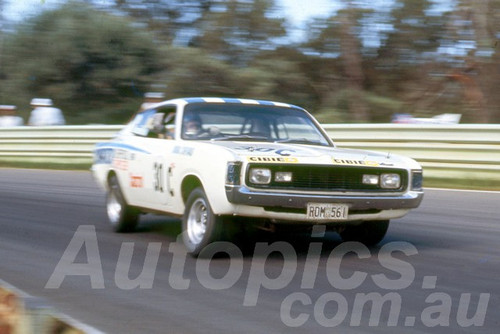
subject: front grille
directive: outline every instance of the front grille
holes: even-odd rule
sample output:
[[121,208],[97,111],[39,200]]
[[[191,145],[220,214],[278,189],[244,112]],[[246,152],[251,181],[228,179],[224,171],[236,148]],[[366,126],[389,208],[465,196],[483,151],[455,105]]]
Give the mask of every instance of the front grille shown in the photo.
[[[407,171],[402,169],[370,167],[350,166],[320,165],[278,164],[249,164],[246,175],[246,181],[247,185],[257,188],[270,189],[286,189],[297,190],[320,191],[361,191],[365,192],[367,191],[386,192],[403,191],[406,189],[408,181],[408,175]],[[385,173],[394,173],[400,175],[401,181],[401,186],[397,189],[386,189],[382,188],[378,185],[370,185],[362,183],[363,174],[379,175]],[[269,168],[272,172],[272,179],[270,184],[264,185],[251,183],[248,177],[250,168]],[[277,172],[293,172],[292,182],[278,182],[274,181],[274,174]]]

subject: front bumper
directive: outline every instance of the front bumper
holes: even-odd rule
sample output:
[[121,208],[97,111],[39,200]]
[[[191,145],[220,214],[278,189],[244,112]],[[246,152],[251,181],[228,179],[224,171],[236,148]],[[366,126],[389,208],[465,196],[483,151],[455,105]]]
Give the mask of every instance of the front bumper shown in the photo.
[[383,194],[376,195],[363,193],[358,195],[338,194],[325,195],[321,194],[305,194],[274,192],[254,191],[244,186],[226,186],[226,195],[229,202],[235,204],[261,207],[268,208],[278,208],[294,210],[301,210],[306,208],[308,203],[312,202],[319,203],[339,203],[348,204],[351,211],[387,210],[410,209],[418,207],[423,199],[423,192],[419,191],[410,191],[400,194],[393,195]]

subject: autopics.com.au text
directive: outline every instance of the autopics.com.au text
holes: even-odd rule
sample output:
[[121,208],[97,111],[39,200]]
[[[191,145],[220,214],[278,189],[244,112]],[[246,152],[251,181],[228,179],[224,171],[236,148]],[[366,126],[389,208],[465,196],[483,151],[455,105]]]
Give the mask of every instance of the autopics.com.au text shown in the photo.
[[[326,260],[326,266],[322,269],[332,290],[313,298],[308,292],[315,288],[323,250],[323,242],[311,242],[305,256],[304,267],[299,271],[297,251],[290,243],[281,241],[271,243],[263,242],[256,243],[249,270],[245,271],[242,251],[234,244],[227,242],[213,243],[204,253],[204,257],[195,260],[196,280],[205,288],[211,290],[225,290],[231,288],[242,279],[246,279],[246,287],[242,300],[242,306],[253,307],[257,306],[262,289],[273,290],[286,289],[299,274],[301,288],[289,294],[282,300],[280,308],[280,319],[288,327],[300,327],[312,320],[325,327],[335,327],[341,325],[360,326],[363,319],[368,319],[368,326],[380,326],[383,308],[389,309],[386,325],[412,327],[418,324],[429,327],[457,325],[461,327],[482,326],[486,319],[490,293],[472,294],[464,291],[458,297],[436,290],[438,276],[423,276],[421,290],[427,292],[424,305],[419,315],[401,317],[401,311],[404,307],[402,291],[416,284],[417,273],[413,265],[407,260],[418,254],[417,248],[409,242],[390,242],[382,245],[375,255],[368,248],[359,242],[344,242],[332,249]],[[45,286],[48,289],[58,289],[68,276],[88,276],[92,289],[105,289],[105,283],[96,231],[94,225],[83,225],[78,228]],[[122,242],[115,272],[114,284],[122,290],[143,289],[152,289],[162,247],[161,242],[149,242],[142,271],[135,279],[128,278],[135,246],[134,242]],[[188,255],[180,235],[177,241],[169,244],[168,251],[173,254],[169,272],[169,286],[177,290],[188,290],[192,279],[184,277]],[[341,275],[342,261],[353,254],[360,259],[376,258],[379,266],[392,274],[381,273],[373,274],[359,270]],[[222,253],[227,256],[229,268],[223,277],[214,277],[210,272],[211,261]],[[283,259],[279,273],[271,275],[265,274],[269,256],[279,254]],[[347,293],[360,288],[368,282],[375,284],[378,292],[350,293],[351,298],[346,297]],[[86,254],[86,262],[76,261],[78,255],[84,247]],[[332,315],[331,309],[336,310]]]

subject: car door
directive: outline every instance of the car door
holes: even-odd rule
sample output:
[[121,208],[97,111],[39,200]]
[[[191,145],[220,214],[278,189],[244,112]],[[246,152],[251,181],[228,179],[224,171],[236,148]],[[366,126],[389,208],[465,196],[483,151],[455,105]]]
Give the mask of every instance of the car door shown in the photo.
[[168,105],[158,108],[158,114],[163,115],[157,118],[158,123],[156,127],[158,131],[158,137],[152,145],[155,154],[152,155],[150,163],[152,170],[152,185],[151,200],[158,209],[163,210],[169,204],[169,200],[174,195],[171,189],[170,178],[174,162],[172,161],[171,154],[175,145],[174,132],[175,134],[174,123],[175,125],[176,106],[172,105]]
[[142,148],[142,151],[137,153],[136,157],[130,167],[130,179],[131,193],[135,203],[139,206],[157,210],[164,210],[168,204],[171,193],[169,190],[169,172],[171,168],[171,162],[167,157],[170,152],[172,152],[174,144],[173,135],[174,131],[173,126],[175,118],[176,106],[167,105],[158,108],[146,115],[145,119],[132,131],[136,136],[134,140],[138,146]]

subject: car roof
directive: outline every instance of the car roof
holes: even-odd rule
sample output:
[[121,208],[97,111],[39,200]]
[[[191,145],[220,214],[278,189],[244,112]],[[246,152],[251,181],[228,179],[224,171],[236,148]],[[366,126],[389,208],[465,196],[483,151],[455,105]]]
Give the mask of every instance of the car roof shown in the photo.
[[161,105],[182,102],[186,104],[202,103],[225,104],[244,104],[255,105],[272,106],[292,108],[304,110],[304,108],[294,105],[286,103],[264,100],[237,98],[213,97],[189,97],[185,98],[181,98],[165,101],[158,104]]

